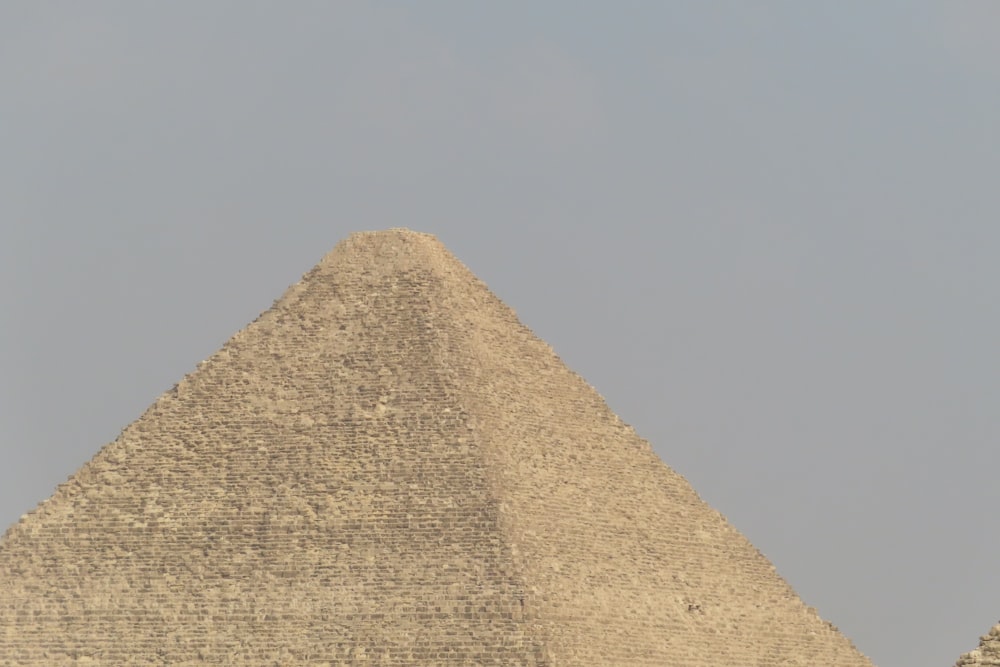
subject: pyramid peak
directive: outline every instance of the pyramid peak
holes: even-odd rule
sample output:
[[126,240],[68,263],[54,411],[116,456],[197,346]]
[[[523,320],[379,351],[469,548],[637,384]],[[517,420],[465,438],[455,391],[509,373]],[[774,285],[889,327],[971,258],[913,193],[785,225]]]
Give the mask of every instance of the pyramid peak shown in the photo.
[[346,237],[341,243],[346,243],[372,241],[386,241],[397,240],[411,242],[428,242],[434,244],[441,244],[433,234],[418,231],[403,227],[393,227],[382,230],[374,230],[353,232]]
[[158,400],[0,542],[0,654],[19,664],[81,664],[95,656],[104,664],[238,664],[525,665],[755,665],[824,664],[871,667],[849,641],[805,605],[762,555],[609,409],[603,399],[432,235],[394,229],[349,235],[273,306]]
[[434,235],[416,231],[403,227],[396,227],[383,230],[354,232],[342,240],[326,254],[313,271],[322,270],[335,267],[343,263],[363,263],[385,265],[402,269],[408,266],[421,266],[425,268],[441,267],[450,264],[460,264]]
[[349,233],[348,238],[359,236],[398,236],[425,237],[436,238],[432,234],[415,230],[402,226],[397,226],[379,230],[365,230]]

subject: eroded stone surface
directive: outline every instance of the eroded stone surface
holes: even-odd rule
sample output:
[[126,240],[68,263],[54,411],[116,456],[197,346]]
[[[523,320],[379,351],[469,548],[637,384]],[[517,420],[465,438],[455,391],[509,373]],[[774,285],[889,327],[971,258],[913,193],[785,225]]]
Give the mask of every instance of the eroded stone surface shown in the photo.
[[1000,666],[1000,622],[985,635],[980,638],[979,647],[961,656],[955,667],[993,667]]
[[571,371],[433,237],[403,230],[351,235],[261,316],[169,391],[0,541],[0,664],[591,665],[871,666],[844,636],[804,605],[763,556],[613,413],[594,389]]

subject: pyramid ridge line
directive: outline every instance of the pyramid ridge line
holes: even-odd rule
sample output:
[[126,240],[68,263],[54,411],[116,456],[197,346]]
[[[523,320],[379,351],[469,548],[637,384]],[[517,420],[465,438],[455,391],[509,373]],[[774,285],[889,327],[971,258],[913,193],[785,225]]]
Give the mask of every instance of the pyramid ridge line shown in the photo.
[[[776,667],[782,654],[847,666],[871,666],[851,642],[804,603],[764,555],[614,412],[600,394],[432,235],[394,228],[350,234],[258,317],[157,400],[38,506],[33,523],[0,539],[0,586],[9,586],[12,604],[38,605],[48,640],[65,635],[54,624],[81,605],[57,591],[53,605],[41,594],[81,567],[75,590],[104,596],[112,574],[117,609],[98,598],[98,623],[132,633],[152,645],[189,660],[197,646],[163,644],[152,628],[166,622],[173,633],[200,641],[211,659],[219,658],[233,633],[251,650],[277,657],[274,633],[289,635],[311,623],[306,645],[355,665],[334,643],[380,650],[390,665],[413,664],[404,651],[423,651],[424,664],[439,664],[451,645],[450,664],[668,664],[694,665],[691,652],[716,647],[734,665],[746,647],[751,664]],[[406,640],[380,644],[371,638],[423,625],[440,650]],[[144,609],[131,587],[154,584],[165,602]],[[262,584],[287,577],[302,598],[290,607],[279,586]],[[11,623],[5,638],[26,655],[35,651]],[[198,596],[206,588],[227,594],[230,608]],[[369,577],[379,566],[395,574],[375,587]],[[186,607],[192,593],[206,616],[193,620]],[[329,575],[338,589],[333,599],[317,579]],[[448,612],[425,607],[429,590]],[[0,649],[4,645],[5,608],[0,599]],[[74,647],[102,642],[77,633]],[[257,617],[257,599],[276,619]],[[202,624],[222,638],[199,637]],[[716,633],[723,629],[728,645],[716,646]],[[130,613],[151,622],[133,626]]]
[[399,226],[378,230],[365,230],[352,232],[342,239],[294,283],[290,285],[265,309],[230,336],[211,354],[198,362],[169,388],[158,393],[142,413],[122,427],[116,437],[102,444],[94,454],[77,467],[45,497],[0,531],[0,547],[24,522],[36,519],[54,501],[66,493],[72,494],[78,477],[83,474],[111,448],[121,441],[129,430],[155,412],[164,402],[174,397],[221,357],[225,356],[229,347],[246,335],[248,331],[287,308],[313,279],[323,280],[322,273],[329,269],[338,270],[342,261],[353,263],[367,257],[372,251],[371,243],[385,243],[394,241],[417,242],[413,247],[431,251],[431,258],[436,259],[423,266],[440,276],[442,267],[447,267],[446,275],[457,269],[500,304],[506,307],[472,271],[445,247],[436,235]]

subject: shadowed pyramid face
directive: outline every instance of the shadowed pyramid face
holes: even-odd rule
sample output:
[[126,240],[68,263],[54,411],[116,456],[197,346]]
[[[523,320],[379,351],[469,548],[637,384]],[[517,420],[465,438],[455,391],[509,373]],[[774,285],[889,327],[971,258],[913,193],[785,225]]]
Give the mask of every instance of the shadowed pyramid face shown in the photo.
[[760,554],[611,412],[598,394],[570,370],[433,237],[403,230],[353,235],[343,242],[274,305],[156,403],[0,541],[0,654],[19,664],[191,664],[195,663],[423,665],[871,665],[842,635],[806,607]]

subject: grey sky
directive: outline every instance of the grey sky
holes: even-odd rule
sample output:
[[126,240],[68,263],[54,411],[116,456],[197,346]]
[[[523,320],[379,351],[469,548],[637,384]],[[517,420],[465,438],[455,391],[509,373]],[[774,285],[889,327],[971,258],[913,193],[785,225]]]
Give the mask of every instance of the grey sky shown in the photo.
[[997,446],[1000,429],[1000,261],[1000,5],[994,2],[524,3],[0,2],[0,458],[0,525],[7,526],[45,497],[170,386],[251,320],[349,231],[404,226],[436,234],[711,502],[763,551],[803,597],[882,667],[947,667],[1000,617]]

